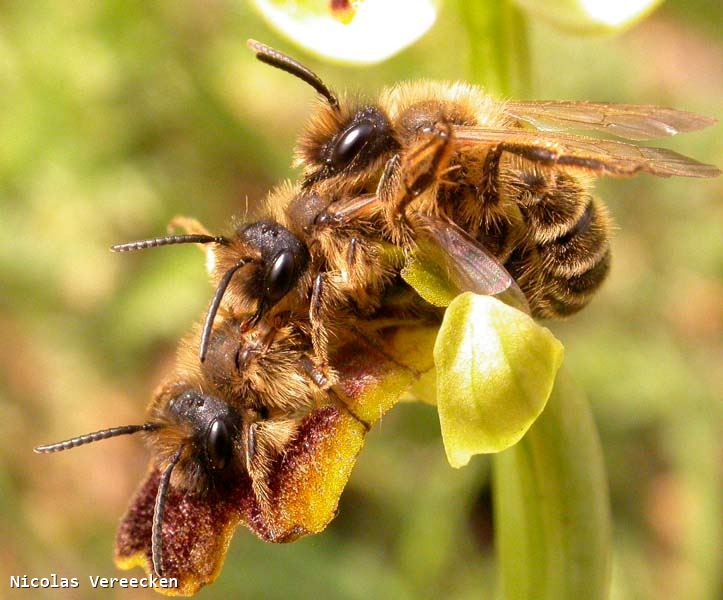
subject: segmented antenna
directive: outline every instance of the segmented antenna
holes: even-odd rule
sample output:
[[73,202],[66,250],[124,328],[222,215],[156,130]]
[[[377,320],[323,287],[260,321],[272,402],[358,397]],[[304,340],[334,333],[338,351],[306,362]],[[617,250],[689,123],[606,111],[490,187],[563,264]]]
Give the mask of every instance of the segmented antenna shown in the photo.
[[52,453],[66,450],[90,443],[122,435],[133,434],[140,431],[153,431],[160,426],[155,423],[147,423],[140,425],[132,425],[116,427],[111,428],[79,436],[63,441],[51,444],[43,445],[34,448],[34,452],[39,453]]
[[171,476],[174,468],[180,459],[183,448],[181,447],[176,452],[171,459],[169,464],[161,475],[155,501],[152,525],[152,535],[151,544],[153,569],[158,577],[162,577],[162,528],[165,510],[165,504]]
[[228,244],[229,240],[222,236],[215,236],[200,234],[194,234],[190,235],[174,235],[143,240],[119,244],[111,246],[111,250],[115,252],[127,252],[169,245],[193,243],[199,243],[203,244],[207,243]]
[[204,363],[207,352],[214,321],[223,297],[228,286],[235,272],[252,260],[244,259],[225,272],[218,285],[204,322],[200,344],[199,356],[200,362]]
[[253,39],[249,39],[247,42],[248,47],[254,51],[257,59],[273,67],[277,68],[293,75],[312,86],[315,90],[327,100],[332,108],[338,110],[339,106],[338,99],[323,82],[320,77],[296,60],[279,51]]

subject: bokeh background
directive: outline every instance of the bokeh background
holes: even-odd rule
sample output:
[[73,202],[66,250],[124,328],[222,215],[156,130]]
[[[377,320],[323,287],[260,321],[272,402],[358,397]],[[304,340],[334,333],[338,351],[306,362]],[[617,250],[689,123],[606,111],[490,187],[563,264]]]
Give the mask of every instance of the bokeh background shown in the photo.
[[[244,42],[253,36],[301,57],[334,87],[372,91],[403,78],[485,79],[474,30],[457,4],[447,3],[434,29],[417,44],[382,65],[360,69],[323,65],[276,37],[242,0],[24,2],[0,2],[0,541],[0,598],[153,598],[149,590],[92,591],[86,575],[123,576],[112,564],[114,529],[146,467],[147,455],[139,439],[123,438],[53,456],[33,455],[32,446],[108,426],[139,422],[152,390],[172,365],[175,344],[201,313],[211,293],[197,249],[180,247],[130,255],[111,255],[109,244],[159,234],[175,214],[195,215],[213,231],[223,230],[232,215],[253,215],[268,189],[284,177],[294,177],[289,154],[314,97],[308,86],[256,62]],[[659,180],[644,175],[632,181],[601,181],[599,187],[618,223],[611,278],[590,307],[569,322],[551,326],[566,345],[566,365],[590,398],[600,430],[609,474],[614,525],[613,598],[627,600],[667,598],[714,599],[721,593],[721,391],[723,387],[723,181]],[[371,434],[341,501],[339,516],[323,534],[284,546],[267,545],[239,529],[220,578],[198,598],[494,598],[494,569],[487,460],[478,457],[466,470],[454,471],[446,463],[433,407],[412,403],[396,407]],[[589,99],[669,105],[721,118],[723,91],[722,9],[718,2],[671,0],[644,22],[619,37],[579,37],[529,22],[529,85],[516,91],[529,97]],[[720,126],[662,143],[682,152],[723,166],[723,137]],[[9,590],[10,574],[50,575],[81,578],[79,590]]]

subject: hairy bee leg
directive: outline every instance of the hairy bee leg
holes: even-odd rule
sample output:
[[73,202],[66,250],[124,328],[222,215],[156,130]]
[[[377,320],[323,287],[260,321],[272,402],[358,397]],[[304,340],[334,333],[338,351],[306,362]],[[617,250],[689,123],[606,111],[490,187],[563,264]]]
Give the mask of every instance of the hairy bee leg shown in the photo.
[[246,367],[252,356],[263,354],[268,351],[276,338],[279,329],[283,326],[283,322],[281,318],[277,316],[274,320],[274,324],[270,325],[262,320],[254,330],[253,337],[242,342],[239,346],[235,354],[234,361],[237,371],[240,371]]
[[342,272],[342,277],[344,284],[349,287],[353,296],[353,303],[361,312],[365,314],[375,309],[376,305],[370,299],[366,286],[360,286],[354,283],[357,281],[365,281],[368,265],[364,258],[360,249],[362,244],[360,238],[353,234],[349,240],[346,253],[346,265],[345,272]]
[[355,269],[356,261],[358,255],[359,239],[357,236],[352,236],[349,241],[349,245],[347,249],[346,260],[349,272],[351,272]]
[[253,423],[244,423],[243,428],[243,440],[244,442],[243,447],[244,465],[248,473],[251,473],[253,469],[253,460],[256,454],[257,446],[256,433],[257,425],[254,421]]
[[306,355],[301,360],[301,366],[312,381],[322,390],[326,390],[332,385],[327,374],[320,369],[316,367],[313,360],[310,356]]
[[499,145],[489,149],[485,158],[482,168],[482,179],[479,188],[478,197],[485,206],[494,206],[498,204],[500,198],[498,185],[499,183],[500,159],[503,151],[501,146]]
[[531,162],[550,167],[570,167],[622,176],[629,176],[637,174],[645,169],[638,165],[634,170],[617,167],[604,161],[593,158],[571,154],[560,154],[557,150],[536,146],[531,146],[507,142],[499,143],[498,148],[502,151],[519,156]]
[[413,237],[406,213],[407,206],[415,199],[431,187],[438,179],[445,167],[451,150],[452,132],[451,126],[445,121],[441,121],[425,132],[429,137],[420,142],[418,146],[404,156],[396,155],[388,161],[377,188],[377,194],[381,202],[390,237],[395,244],[407,245]]
[[269,512],[271,507],[271,491],[268,482],[268,478],[270,470],[267,457],[258,453],[260,448],[257,435],[259,426],[257,422],[244,423],[243,448],[244,461],[246,470],[251,480],[252,490],[262,512]]
[[[415,168],[421,168],[421,172],[416,175],[412,180],[406,179],[404,183],[407,194],[412,196],[407,202],[424,192],[439,179],[441,173],[446,166],[446,161],[451,150],[452,132],[450,124],[445,121],[440,121],[433,127],[426,131],[431,137],[421,146],[406,156],[407,163],[411,163]],[[428,156],[430,163],[426,169],[422,167]],[[414,169],[410,169],[410,173],[414,173]]]
[[328,370],[328,331],[324,324],[322,316],[325,300],[324,296],[327,283],[327,276],[326,272],[320,272],[314,280],[309,309],[309,316],[311,328],[311,340],[317,368],[323,371]]
[[387,230],[387,235],[394,244],[406,248],[413,244],[413,229],[404,209],[406,197],[410,201],[415,197],[410,194],[402,176],[402,160],[399,155],[395,155],[386,163],[384,171],[377,187],[377,195],[381,202],[385,226]]
[[513,204],[509,202],[509,186],[507,182],[512,167],[508,164],[501,168],[501,161],[504,150],[500,144],[488,150],[481,168],[481,178],[475,189],[474,197],[471,202],[466,203],[467,232],[484,245],[503,263],[507,260],[515,247],[520,243],[522,236],[518,233],[523,219],[518,202]]

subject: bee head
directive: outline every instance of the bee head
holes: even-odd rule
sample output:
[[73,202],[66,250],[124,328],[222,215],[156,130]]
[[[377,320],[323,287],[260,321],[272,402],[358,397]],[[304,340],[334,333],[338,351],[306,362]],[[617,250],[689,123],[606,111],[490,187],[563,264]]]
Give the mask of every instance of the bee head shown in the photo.
[[[331,116],[324,107],[312,117],[299,139],[296,150],[296,164],[304,168],[304,188],[317,182],[337,176],[343,177],[345,181],[354,181],[358,177],[361,183],[366,181],[366,175],[375,173],[380,170],[384,162],[399,148],[389,118],[380,107],[370,104],[364,104],[360,106],[351,106]],[[353,190],[357,192],[374,191],[364,187]]]
[[309,258],[308,249],[293,233],[283,226],[270,220],[264,220],[251,224],[237,227],[233,238],[202,234],[174,235],[114,245],[111,249],[117,252],[125,252],[157,247],[190,243],[201,244],[215,244],[213,273],[218,273],[218,283],[204,322],[199,352],[201,362],[205,361],[209,341],[216,315],[236,273],[249,265],[249,270],[244,269],[244,279],[235,293],[240,306],[255,306],[255,311],[246,324],[247,330],[255,327],[263,316],[281,300],[294,286],[305,271]]
[[240,445],[241,417],[228,403],[194,389],[187,389],[171,399],[163,410],[164,428],[160,429],[152,442],[163,439],[159,444],[160,455],[165,454],[166,459],[173,455],[178,447],[183,447],[187,450],[182,455],[181,460],[187,463],[182,470],[191,477],[212,483],[219,482],[234,466],[235,449]]
[[238,232],[239,237],[260,252],[262,268],[257,294],[259,302],[269,308],[274,305],[288,293],[303,273],[307,265],[309,257],[306,246],[290,231],[281,225],[272,221],[264,220],[246,226]]
[[253,329],[266,313],[291,291],[305,271],[310,256],[305,245],[290,231],[276,222],[264,220],[237,229],[236,234],[239,241],[255,258],[240,257],[221,276],[204,322],[200,346],[200,362],[205,361],[215,318],[224,296],[235,273],[250,262],[256,263],[250,277],[244,281],[242,295],[256,303],[255,313],[245,324],[245,330]]
[[356,106],[348,102],[340,102],[337,96],[329,90],[320,77],[297,61],[281,52],[254,40],[249,40],[248,44],[260,61],[291,74],[312,86],[325,101],[300,137],[296,152],[296,164],[305,168],[304,186],[308,186],[317,181],[327,179],[337,175],[362,177],[366,172],[379,170],[383,161],[389,158],[390,152],[400,147],[395,139],[389,118],[379,106],[371,105]]
[[113,437],[141,432],[145,433],[154,452],[154,459],[161,473],[153,514],[151,544],[153,569],[160,578],[163,572],[162,547],[162,529],[167,497],[174,471],[179,475],[180,487],[191,492],[198,492],[206,488],[215,487],[234,480],[234,476],[247,469],[255,451],[255,429],[249,436],[249,425],[245,427],[241,415],[226,402],[187,386],[177,385],[162,391],[156,399],[149,421],[143,424],[117,427],[75,437],[61,442],[39,446],[34,449],[36,453],[52,453]]

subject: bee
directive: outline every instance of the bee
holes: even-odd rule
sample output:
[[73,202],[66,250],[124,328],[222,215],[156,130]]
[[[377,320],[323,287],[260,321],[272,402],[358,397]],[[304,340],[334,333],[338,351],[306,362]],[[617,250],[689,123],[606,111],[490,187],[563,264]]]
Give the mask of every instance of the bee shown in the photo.
[[[167,497],[171,487],[195,491],[208,490],[234,480],[242,470],[242,463],[236,459],[235,447],[249,447],[248,427],[244,427],[243,416],[228,403],[217,397],[204,392],[189,382],[179,382],[159,387],[148,410],[147,420],[141,424],[114,427],[75,437],[60,442],[38,446],[34,450],[38,453],[52,453],[119,436],[140,433],[144,436],[153,454],[153,462],[160,469],[161,475],[157,491],[152,520],[152,563],[154,572],[159,577],[163,575],[163,539],[162,534]],[[175,481],[172,487],[172,475]]]
[[174,372],[155,391],[144,423],[110,428],[34,448],[36,453],[52,453],[119,436],[141,433],[150,449],[152,464],[160,474],[154,507],[151,531],[151,561],[155,574],[161,577],[164,573],[163,550],[163,529],[165,509],[170,491],[193,495],[218,494],[248,484],[261,510],[273,510],[269,480],[277,461],[283,457],[284,450],[294,438],[303,420],[316,408],[333,403],[341,407],[338,396],[313,382],[308,373],[309,338],[295,325],[280,326],[275,329],[272,341],[268,341],[268,329],[261,325],[250,332],[243,329],[243,322],[228,317],[220,323],[208,347],[208,359],[204,364],[198,362],[197,349],[202,328],[198,326],[180,343]]
[[229,314],[243,319],[242,330],[247,331],[253,329],[268,312],[278,305],[283,309],[285,299],[293,305],[293,299],[287,297],[293,288],[297,287],[305,272],[309,260],[309,256],[306,246],[286,228],[270,220],[262,220],[254,223],[236,225],[232,236],[212,236],[197,220],[181,217],[172,222],[171,227],[182,227],[189,232],[184,235],[173,235],[113,245],[111,249],[117,252],[126,252],[171,245],[190,244],[210,245],[211,249],[207,254],[207,269],[214,283],[215,292],[205,317],[199,345],[199,359],[202,364],[205,360],[215,319],[222,303],[225,311]]
[[[308,322],[279,313],[271,324],[266,317],[249,330],[246,323],[222,312],[207,343],[205,362],[198,361],[198,348],[205,329],[206,317],[180,342],[174,372],[155,390],[144,423],[109,428],[34,448],[37,453],[54,453],[123,435],[142,434],[150,451],[152,469],[159,474],[150,524],[150,560],[154,575],[161,577],[176,567],[164,562],[164,518],[169,499],[175,509],[179,497],[192,499],[210,495],[209,504],[215,498],[245,498],[247,488],[266,523],[274,523],[276,493],[271,487],[283,468],[283,460],[307,419],[329,407],[346,414],[368,431],[371,425],[355,414],[348,404],[343,386],[332,385],[315,369]],[[397,323],[382,316],[361,324],[344,338],[357,341],[356,348],[369,344],[361,330],[380,332]],[[436,314],[418,306],[414,324],[435,322]],[[375,345],[370,352],[398,366],[404,366]],[[401,304],[408,308],[415,303],[401,293]],[[270,539],[276,539],[274,530],[264,533]],[[347,380],[345,384],[355,389],[355,381]],[[419,376],[413,369],[404,367],[409,372]]]
[[[205,317],[199,344],[199,360],[205,362],[218,313],[239,321],[240,332],[252,331],[266,318],[265,340],[272,341],[274,328],[270,326],[281,314],[288,320],[307,321],[313,349],[313,378],[333,381],[333,370],[328,365],[329,337],[339,337],[339,330],[359,317],[371,316],[380,307],[383,294],[399,267],[392,252],[385,257],[382,240],[375,236],[375,223],[357,210],[348,210],[349,216],[341,217],[328,208],[336,204],[336,195],[329,193],[322,196],[313,190],[303,190],[287,182],[273,189],[266,200],[268,218],[254,223],[237,223],[229,236],[214,236],[194,218],[176,217],[169,226],[186,230],[184,235],[172,235],[114,245],[112,251],[126,252],[172,245],[193,243],[206,247],[207,266],[215,291]],[[343,206],[363,205],[366,197],[345,202]]]
[[[335,291],[340,295],[341,283],[353,279],[345,275],[332,279],[335,266],[341,270],[353,269],[360,259],[372,261],[369,243],[360,249],[354,237],[365,230],[364,220],[334,221],[334,231],[346,231],[349,237],[329,235],[327,202],[285,184],[270,194],[269,203],[290,228],[271,218],[247,224],[236,224],[230,236],[211,235],[199,222],[188,218],[175,218],[170,226],[184,228],[187,233],[113,245],[114,252],[125,252],[191,243],[207,248],[207,267],[216,290],[203,319],[180,343],[174,373],[154,392],[145,423],[111,428],[35,448],[37,453],[51,453],[118,436],[141,433],[149,446],[154,467],[160,473],[151,527],[151,564],[159,578],[163,573],[163,526],[166,503],[171,491],[197,495],[219,493],[247,482],[260,509],[273,512],[273,496],[269,484],[278,463],[304,421],[314,410],[331,404],[348,413],[367,429],[369,425],[350,411],[329,375],[317,367],[313,319],[326,328],[328,316],[342,310],[328,300],[318,309],[313,304],[320,274],[336,284]],[[389,319],[369,320],[369,326],[360,325],[339,336],[341,341],[389,326]],[[331,244],[346,238],[352,253]],[[403,300],[405,308],[415,302]],[[358,278],[360,289],[366,279]]]
[[[398,84],[382,91],[376,101],[353,100],[334,94],[317,75],[287,55],[251,39],[248,44],[261,61],[290,73],[310,84],[322,97],[316,111],[301,134],[295,152],[295,165],[303,169],[302,189],[348,198],[373,197],[362,210],[379,212],[385,239],[410,251],[421,238],[442,250],[447,268],[472,291],[491,294],[513,291],[518,298],[523,293],[534,317],[561,318],[574,314],[588,303],[609,272],[611,221],[605,205],[592,194],[595,176],[630,177],[642,172],[658,176],[715,177],[721,173],[717,168],[665,149],[639,146],[626,142],[565,133],[565,128],[599,131],[628,140],[639,141],[696,130],[712,125],[716,120],[683,111],[654,106],[565,101],[499,102],[472,84],[423,81]],[[352,221],[357,207],[340,211]]]

